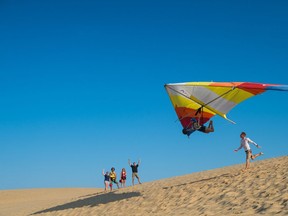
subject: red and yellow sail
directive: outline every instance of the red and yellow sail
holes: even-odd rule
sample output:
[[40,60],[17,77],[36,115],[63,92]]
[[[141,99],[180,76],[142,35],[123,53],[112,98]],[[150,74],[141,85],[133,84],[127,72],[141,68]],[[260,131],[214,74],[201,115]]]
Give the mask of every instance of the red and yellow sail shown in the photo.
[[262,93],[268,90],[288,91],[288,85],[266,84],[246,82],[188,82],[186,83],[178,83],[166,84],[165,87],[173,105],[177,115],[184,129],[187,128],[190,123],[192,118],[196,115],[198,110],[201,109],[201,120],[200,124],[204,124],[215,115],[218,115],[232,122],[225,116],[229,111],[238,104],[247,99]]

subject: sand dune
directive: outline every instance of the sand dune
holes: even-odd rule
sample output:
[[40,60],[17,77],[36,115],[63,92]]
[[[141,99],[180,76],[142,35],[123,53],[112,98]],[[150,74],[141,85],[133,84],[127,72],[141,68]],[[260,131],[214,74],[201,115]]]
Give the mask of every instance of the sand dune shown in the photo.
[[244,165],[239,165],[185,175],[142,184],[113,191],[105,194],[102,189],[40,189],[28,190],[0,191],[0,216],[18,216],[22,215],[49,216],[58,216],[99,215],[103,216],[120,215],[136,215],[223,215],[288,215],[288,191],[287,187],[288,183],[287,175],[288,171],[288,156],[259,161],[252,163],[252,168],[246,172],[240,172]]

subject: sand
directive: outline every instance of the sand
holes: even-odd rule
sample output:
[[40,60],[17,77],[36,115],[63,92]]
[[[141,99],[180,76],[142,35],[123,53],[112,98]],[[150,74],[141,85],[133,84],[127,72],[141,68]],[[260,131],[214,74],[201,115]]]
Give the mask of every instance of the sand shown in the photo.
[[151,215],[223,215],[288,215],[288,191],[287,187],[288,183],[288,156],[252,162],[250,170],[245,172],[240,171],[244,166],[244,164],[227,167],[180,176],[146,183],[116,190],[106,193],[102,189],[43,189],[21,190],[4,190],[0,191],[0,216],[22,216],[26,215],[43,216],[58,216],[99,215],[103,216],[120,215],[126,216]]

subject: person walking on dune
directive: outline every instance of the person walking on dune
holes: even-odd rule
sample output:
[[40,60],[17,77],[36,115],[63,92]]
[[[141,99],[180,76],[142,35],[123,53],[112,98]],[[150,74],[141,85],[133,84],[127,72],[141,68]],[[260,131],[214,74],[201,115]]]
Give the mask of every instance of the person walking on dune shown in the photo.
[[246,165],[244,171],[250,168],[250,159],[254,160],[256,158],[259,156],[264,154],[265,153],[261,152],[257,154],[253,155],[249,143],[253,144],[254,145],[258,148],[262,148],[259,145],[250,139],[246,137],[246,133],[244,132],[243,131],[240,135],[241,141],[240,140],[240,145],[237,149],[233,150],[236,152],[242,148],[244,148],[246,155]]
[[137,162],[133,162],[133,164],[130,163],[130,159],[128,159],[128,163],[129,165],[132,169],[132,184],[134,187],[134,180],[136,176],[137,179],[139,184],[141,184],[139,175],[138,174],[138,167],[140,164],[140,160],[138,160],[138,164],[135,163]]

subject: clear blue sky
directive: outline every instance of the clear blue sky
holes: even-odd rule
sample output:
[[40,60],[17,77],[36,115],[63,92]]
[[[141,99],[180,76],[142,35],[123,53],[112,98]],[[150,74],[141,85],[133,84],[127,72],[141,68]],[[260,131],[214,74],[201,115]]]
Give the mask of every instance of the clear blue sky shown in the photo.
[[[123,0],[94,1],[66,0],[36,1],[0,0],[0,147],[0,189],[67,187],[103,187],[102,168],[109,169],[114,166],[118,174],[123,166],[128,170],[128,186],[131,181],[127,160],[143,160],[138,172],[143,182],[236,164],[244,163],[245,154],[243,150],[237,153],[232,150],[239,146],[239,133],[245,130],[249,138],[261,145],[265,154],[262,159],[287,155],[287,126],[288,92],[269,92],[245,101],[230,112],[227,116],[238,124],[234,125],[219,117],[213,117],[216,130],[213,134],[194,133],[189,139],[181,134],[181,127],[163,85],[167,83],[195,81],[243,81],[288,84],[288,1],[201,1],[187,0],[159,1],[155,0],[137,1]],[[255,153],[259,150],[252,147]]]

